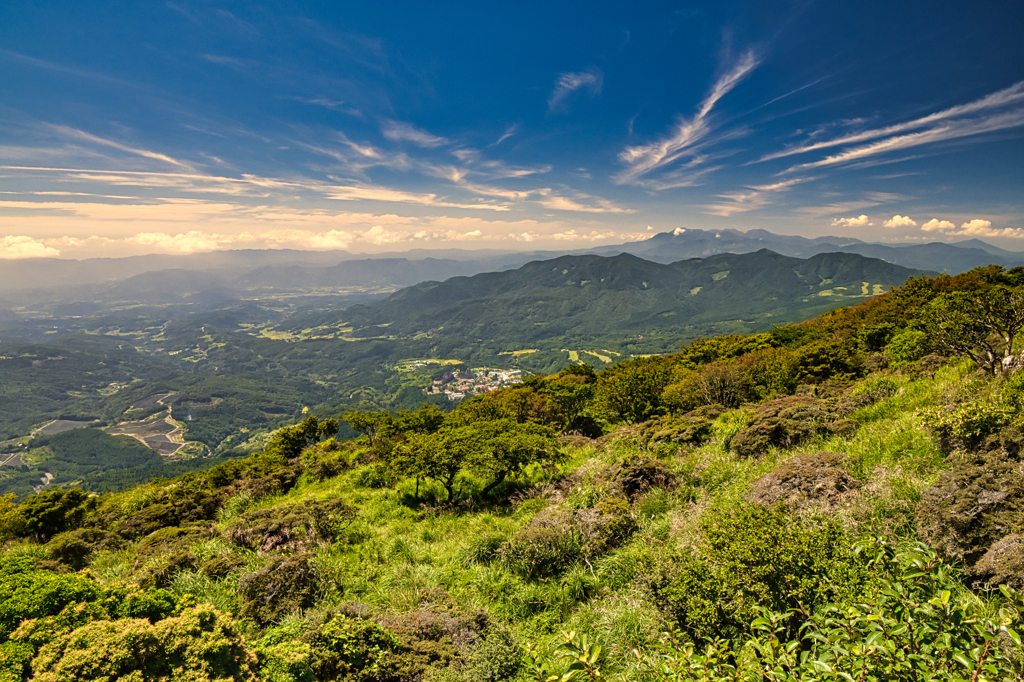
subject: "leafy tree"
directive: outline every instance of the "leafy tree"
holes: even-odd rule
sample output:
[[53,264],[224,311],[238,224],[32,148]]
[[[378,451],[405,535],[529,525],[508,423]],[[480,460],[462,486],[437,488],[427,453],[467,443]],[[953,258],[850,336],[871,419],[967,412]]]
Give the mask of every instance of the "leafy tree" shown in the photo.
[[590,365],[571,365],[543,384],[541,392],[546,398],[553,417],[564,432],[575,427],[580,416],[594,397],[595,391],[596,374]]
[[671,379],[671,367],[663,358],[637,358],[614,366],[601,373],[596,385],[595,399],[607,413],[628,423],[639,423],[656,414],[662,406],[661,395]]
[[456,478],[473,455],[481,450],[483,435],[472,424],[466,426],[450,427],[431,434],[414,434],[407,440],[396,447],[391,457],[391,464],[399,474],[419,478],[424,477],[441,483],[447,494],[447,503],[454,502]]
[[941,296],[926,307],[922,319],[925,328],[939,347],[950,353],[969,357],[980,368],[992,374],[1008,372],[1024,361],[1024,357],[1015,356],[1014,345],[1018,335],[1024,327],[1024,288],[1012,288],[1002,284],[980,289],[950,292]]
[[314,416],[309,416],[297,425],[280,429],[273,435],[265,448],[265,452],[275,455],[286,460],[298,457],[305,448],[337,434],[339,426],[338,421],[334,419],[328,419],[321,422]]
[[371,447],[375,447],[378,434],[381,430],[386,428],[393,422],[393,418],[388,412],[362,412],[357,410],[353,410],[343,414],[343,419],[356,431],[366,436],[370,443]]
[[560,458],[554,431],[548,427],[528,422],[520,424],[511,420],[496,420],[476,423],[468,427],[476,433],[480,449],[475,452],[470,463],[473,469],[491,477],[481,492],[485,496],[504,481],[521,475],[525,468],[533,464],[553,462]]

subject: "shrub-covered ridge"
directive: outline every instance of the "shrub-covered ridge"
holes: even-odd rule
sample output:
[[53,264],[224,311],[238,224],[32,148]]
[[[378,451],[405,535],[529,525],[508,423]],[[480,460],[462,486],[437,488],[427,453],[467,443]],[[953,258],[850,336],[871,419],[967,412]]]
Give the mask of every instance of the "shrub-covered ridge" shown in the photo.
[[432,407],[397,414],[358,412],[342,415],[362,437],[339,444],[336,420],[312,417],[275,433],[261,454],[102,497],[71,488],[0,502],[0,668],[7,679],[515,680],[540,678],[649,680],[790,679],[1019,679],[1021,487],[1023,379],[1015,337],[1007,348],[1002,304],[1024,285],[1024,272],[991,270],[916,281],[864,304],[766,334],[698,340],[674,355],[630,360],[599,373],[580,365],[472,400],[448,415]]

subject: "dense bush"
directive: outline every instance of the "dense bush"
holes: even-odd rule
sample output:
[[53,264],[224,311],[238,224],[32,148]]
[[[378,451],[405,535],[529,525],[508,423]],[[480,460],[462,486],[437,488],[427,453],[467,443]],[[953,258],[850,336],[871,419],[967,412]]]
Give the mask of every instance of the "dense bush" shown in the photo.
[[1024,475],[1017,461],[1001,457],[1000,453],[988,453],[962,464],[942,475],[938,482],[924,491],[916,511],[919,535],[948,560],[961,560],[971,565],[983,556],[993,544],[1007,535],[1024,533]]
[[700,641],[710,641],[719,637],[742,638],[751,635],[750,625],[761,607],[789,615],[788,633],[795,637],[813,608],[855,594],[868,578],[863,561],[854,556],[848,539],[834,522],[813,523],[780,510],[749,505],[728,514],[720,514],[706,519],[700,524],[704,539],[697,554],[680,556],[666,562],[651,583],[652,595],[663,610],[689,636]]
[[643,493],[653,488],[673,488],[676,483],[676,477],[668,466],[659,460],[649,457],[632,457],[610,467],[600,476],[612,489],[631,500]]
[[883,541],[873,540],[860,547],[876,579],[852,602],[824,604],[810,614],[798,636],[793,636],[789,614],[761,607],[751,622],[752,636],[745,641],[731,642],[717,637],[696,647],[674,632],[664,638],[661,650],[645,659],[644,672],[661,680],[713,682],[737,681],[782,682],[805,680],[832,682],[856,680],[1021,680],[1023,670],[1020,655],[1024,596],[1006,589],[1002,606],[997,613],[986,612],[984,606],[952,596],[960,589],[957,573],[923,545],[899,551]]
[[768,401],[760,405],[747,425],[732,438],[731,447],[741,456],[748,457],[763,454],[772,446],[790,448],[815,435],[830,434],[847,435],[856,429],[856,423],[841,417],[838,413],[835,401],[805,396],[792,396]]
[[132,680],[160,682],[185,679],[201,682],[247,681],[256,678],[256,659],[235,629],[232,620],[206,605],[185,609],[181,614],[152,623],[147,619],[98,620],[59,635],[43,646],[31,664],[34,681],[57,682],[65,680]]
[[718,405],[709,405],[698,408],[679,416],[663,416],[644,423],[639,435],[640,444],[650,450],[663,443],[676,443],[696,446],[708,441],[712,437],[715,418],[724,412],[724,408]]
[[94,552],[121,549],[125,544],[124,538],[114,533],[96,528],[83,528],[72,531],[68,531],[54,536],[46,545],[47,552],[51,559],[65,564],[76,570],[83,568],[87,560]]
[[286,505],[248,512],[228,526],[224,536],[239,547],[264,552],[279,550],[310,550],[321,544],[328,544],[356,518],[356,509],[339,498],[326,502],[308,501],[300,505]]
[[530,525],[516,533],[512,539],[502,545],[498,554],[503,565],[510,570],[528,579],[542,579],[561,572],[581,559],[583,542],[570,514],[561,510],[546,510],[536,516]]
[[829,508],[856,494],[861,484],[847,472],[844,466],[846,456],[836,453],[821,452],[814,455],[798,455],[782,463],[771,472],[760,477],[754,481],[746,498],[750,502],[768,507],[772,507],[780,503],[792,509],[803,507],[814,507]]
[[241,615],[254,621],[264,627],[278,621],[281,617],[313,605],[321,590],[321,577],[311,562],[312,556],[307,554],[297,554],[289,556],[273,558],[262,568],[241,577],[238,584],[238,595]]
[[998,585],[1004,584],[1019,590],[1024,587],[1024,534],[1016,534],[1005,537],[992,545],[970,571],[984,587],[991,588]]

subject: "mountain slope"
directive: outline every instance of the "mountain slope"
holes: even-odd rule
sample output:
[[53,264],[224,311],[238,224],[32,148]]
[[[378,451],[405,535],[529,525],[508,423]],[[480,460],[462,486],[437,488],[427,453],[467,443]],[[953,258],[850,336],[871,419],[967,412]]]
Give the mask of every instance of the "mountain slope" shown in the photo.
[[651,262],[626,253],[614,257],[566,256],[548,261],[535,261],[516,270],[452,278],[442,282],[426,282],[401,290],[380,303],[353,306],[341,313],[291,317],[281,327],[289,330],[344,324],[352,327],[354,336],[385,335],[399,338],[427,334],[437,337],[459,337],[483,340],[515,340],[526,343],[563,337],[567,340],[592,340],[620,335],[674,332],[696,325],[739,320],[765,328],[775,323],[804,318],[839,305],[858,301],[900,284],[920,272],[854,254],[829,253],[802,260],[763,250],[750,254],[727,254],[666,264]]

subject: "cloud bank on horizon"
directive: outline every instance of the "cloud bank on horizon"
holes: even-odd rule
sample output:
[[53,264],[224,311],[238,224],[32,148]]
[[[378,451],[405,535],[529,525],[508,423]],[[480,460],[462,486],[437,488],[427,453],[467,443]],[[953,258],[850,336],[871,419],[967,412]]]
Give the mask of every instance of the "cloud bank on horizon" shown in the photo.
[[912,2],[760,3],[744,1],[588,5],[586,13],[568,5],[522,3],[514,14],[491,6],[340,5],[326,2],[280,3],[266,7],[188,0],[141,5],[54,1],[0,7],[0,67],[5,74],[0,101],[0,258],[116,256],[150,252],[183,253],[231,248],[345,249],[369,252],[410,248],[573,248],[641,239],[678,227],[760,229],[810,236],[837,234],[884,241],[985,239],[1024,251],[1024,46],[1014,30],[1024,23],[1024,8],[1006,2],[973,7]]

